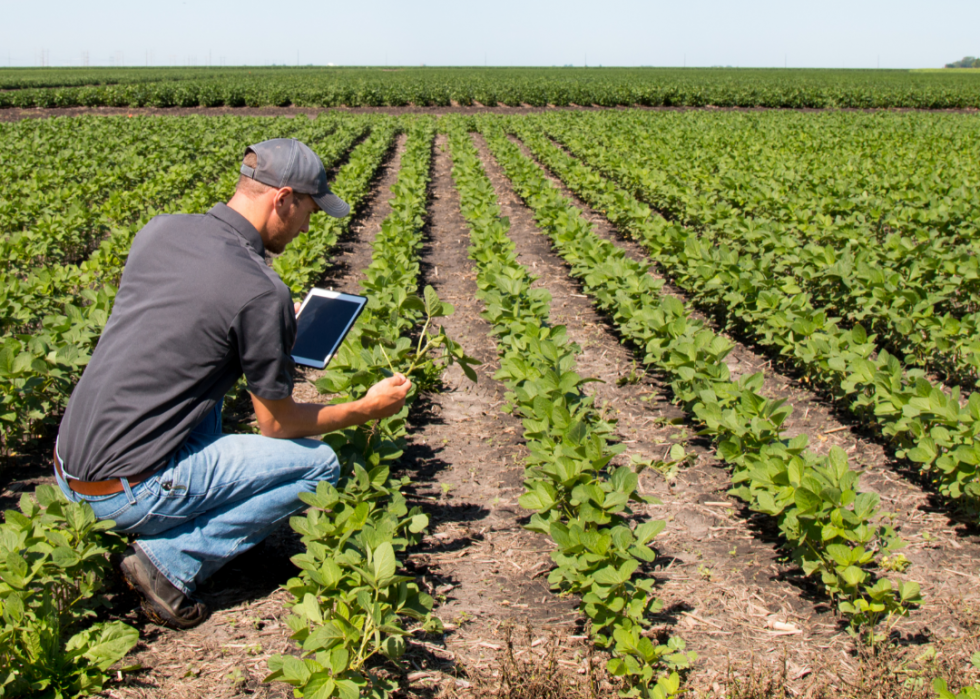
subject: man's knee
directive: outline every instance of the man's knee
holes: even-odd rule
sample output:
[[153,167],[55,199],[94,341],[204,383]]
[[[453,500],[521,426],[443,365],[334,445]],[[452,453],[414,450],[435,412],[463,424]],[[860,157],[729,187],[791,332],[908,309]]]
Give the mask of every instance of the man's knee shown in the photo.
[[310,491],[315,490],[317,482],[326,480],[335,485],[339,478],[339,462],[333,449],[327,444],[311,439],[299,440],[310,448],[306,480],[310,485]]

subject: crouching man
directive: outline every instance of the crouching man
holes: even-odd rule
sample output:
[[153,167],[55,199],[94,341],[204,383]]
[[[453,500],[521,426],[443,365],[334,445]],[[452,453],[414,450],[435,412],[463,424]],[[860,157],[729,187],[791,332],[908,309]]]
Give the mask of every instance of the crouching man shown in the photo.
[[[248,147],[234,197],[203,215],[156,216],[135,236],[111,315],[91,359],[71,397],[60,428],[55,455],[56,478],[69,499],[88,502],[99,518],[115,520],[115,530],[135,537],[120,565],[125,579],[143,598],[143,608],[152,621],[183,630],[205,621],[209,609],[191,596],[199,585],[231,559],[263,540],[278,524],[302,508],[299,492],[314,491],[319,480],[338,481],[338,461],[330,447],[309,437],[393,415],[402,408],[411,383],[399,374],[376,384],[362,400],[330,407],[293,401],[293,364],[290,354],[296,335],[295,311],[288,288],[264,261],[265,250],[279,254],[308,224],[317,210],[338,218],[349,214],[349,206],[331,192],[322,162],[307,146],[293,139],[274,139]],[[222,434],[221,406],[224,395],[244,374],[262,436]]]

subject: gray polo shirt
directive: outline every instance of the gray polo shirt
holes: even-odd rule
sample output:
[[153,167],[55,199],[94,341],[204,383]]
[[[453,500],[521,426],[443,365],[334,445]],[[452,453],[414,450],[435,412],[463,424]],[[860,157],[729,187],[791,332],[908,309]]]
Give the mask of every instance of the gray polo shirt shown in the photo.
[[112,313],[83,376],[73,392],[60,427],[58,448],[65,469],[71,476],[91,482],[126,476],[163,467],[192,431],[244,373],[250,393],[272,401],[292,395],[294,365],[289,353],[296,338],[296,323],[290,291],[264,260],[264,247],[259,233],[243,216],[221,203],[204,215],[162,215],[154,218],[137,234],[128,257]]

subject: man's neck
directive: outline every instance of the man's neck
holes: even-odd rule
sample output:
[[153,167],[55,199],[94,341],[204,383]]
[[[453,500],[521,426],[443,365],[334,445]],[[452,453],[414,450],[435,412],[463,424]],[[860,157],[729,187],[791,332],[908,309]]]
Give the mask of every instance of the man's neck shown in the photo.
[[263,201],[250,198],[237,192],[227,204],[227,206],[241,215],[253,225],[265,242],[267,233],[267,224],[269,217],[268,207]]

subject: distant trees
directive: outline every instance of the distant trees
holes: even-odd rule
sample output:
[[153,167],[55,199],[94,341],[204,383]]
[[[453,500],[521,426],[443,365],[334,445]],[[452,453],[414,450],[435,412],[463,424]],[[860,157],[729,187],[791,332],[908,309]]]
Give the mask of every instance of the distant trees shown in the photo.
[[962,60],[955,62],[946,64],[945,68],[980,68],[980,58],[976,58],[972,56],[966,56]]

